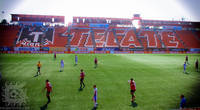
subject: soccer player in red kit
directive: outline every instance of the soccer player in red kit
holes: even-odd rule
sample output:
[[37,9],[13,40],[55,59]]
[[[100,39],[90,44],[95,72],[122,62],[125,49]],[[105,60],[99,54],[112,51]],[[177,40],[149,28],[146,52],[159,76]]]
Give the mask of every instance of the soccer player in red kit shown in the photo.
[[195,63],[195,68],[198,73],[198,64],[199,66],[198,62],[198,58]]
[[189,66],[188,56],[186,54],[185,61]]
[[54,54],[54,60],[56,60],[56,51]]
[[51,101],[50,96],[51,91],[52,93],[52,87],[48,79],[46,81],[46,85],[44,89],[46,89],[47,90],[46,95],[46,96],[48,100],[47,104],[48,103],[52,102]]
[[84,81],[85,73],[84,74],[83,69],[81,69],[80,78],[80,89],[82,89],[82,85],[84,89],[85,85],[83,81]]
[[95,65],[95,69],[97,67],[98,61],[96,56],[94,61]]
[[134,94],[136,90],[136,85],[134,80],[133,79],[132,77],[130,81],[129,79],[130,87],[130,92],[132,96],[131,101],[133,103],[135,99],[135,95]]

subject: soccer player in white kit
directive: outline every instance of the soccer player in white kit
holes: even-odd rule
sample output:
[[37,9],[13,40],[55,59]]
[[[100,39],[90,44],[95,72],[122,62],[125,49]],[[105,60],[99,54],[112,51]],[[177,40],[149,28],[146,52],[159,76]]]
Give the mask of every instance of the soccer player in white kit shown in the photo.
[[94,108],[97,108],[98,103],[97,102],[97,90],[96,85],[93,86],[94,90],[94,94],[93,98],[94,104]]
[[60,66],[60,71],[61,73],[64,69],[64,60],[62,59],[60,63],[61,67]]

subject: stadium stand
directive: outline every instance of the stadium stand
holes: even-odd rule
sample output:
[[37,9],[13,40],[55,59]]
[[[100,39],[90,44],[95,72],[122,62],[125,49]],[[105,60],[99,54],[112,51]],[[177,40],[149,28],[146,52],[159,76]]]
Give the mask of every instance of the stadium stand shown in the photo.
[[164,43],[165,44],[167,48],[184,48],[183,44],[178,40],[173,32],[168,31],[164,31],[159,34],[161,34],[161,38]]
[[105,47],[105,43],[104,43],[106,40],[106,31],[104,30],[94,30],[95,41],[96,45],[97,48],[101,47],[101,48]]
[[176,31],[177,35],[183,40],[187,47],[192,48],[200,48],[200,41],[197,39],[195,37],[192,32],[193,31],[182,30],[180,31]]
[[135,32],[133,30],[129,30],[125,33],[125,37],[122,39],[121,43],[121,47],[126,47],[137,48],[141,48],[142,47],[137,37],[136,36]]
[[0,25],[0,47],[11,47],[15,46],[15,41],[17,40],[19,33],[20,27],[19,26],[9,25]]
[[73,29],[71,30],[72,36],[70,43],[70,46],[73,47],[92,47],[93,46],[92,43],[91,37],[90,33],[88,29]]
[[200,31],[192,31],[195,37],[199,40],[200,40]]
[[53,45],[54,35],[54,28],[49,27],[33,26],[23,26],[20,31],[16,45],[18,46],[27,47],[36,47],[45,46],[49,46]]
[[106,41],[106,47],[118,47],[118,45],[113,32],[114,31],[110,30],[107,32],[107,34],[106,38],[107,36]]
[[142,40],[142,44],[144,45],[144,48],[162,48],[161,44],[159,40],[156,36],[155,32],[153,31],[147,31],[143,30],[145,31],[141,31],[139,35],[141,40]]
[[[64,21],[63,16],[59,16],[25,15],[12,14],[13,18],[12,19],[13,22],[16,22],[20,21],[20,24],[16,25],[0,25],[0,47],[37,47],[44,48],[42,47],[53,48],[63,48],[62,50],[64,51],[76,48],[80,48],[82,50],[88,50],[89,48],[92,50],[105,50],[138,51],[160,51],[172,51],[191,51],[189,50],[195,48],[200,49],[200,31],[198,31],[198,27],[194,27],[196,22],[171,21],[151,20],[144,20],[137,17],[140,22],[140,28],[136,29],[132,24],[132,20],[137,18],[130,19],[118,18],[110,18],[88,17],[73,17],[73,23],[68,26],[50,26],[48,23],[63,23]],[[27,24],[27,20],[33,22],[33,24]],[[46,22],[48,25],[41,25]],[[25,24],[22,23],[26,20]],[[38,16],[41,19],[37,19]]]
[[68,38],[65,32],[65,35],[61,35],[68,29],[65,27],[55,27],[54,40],[53,47],[65,47],[66,46],[68,41]]

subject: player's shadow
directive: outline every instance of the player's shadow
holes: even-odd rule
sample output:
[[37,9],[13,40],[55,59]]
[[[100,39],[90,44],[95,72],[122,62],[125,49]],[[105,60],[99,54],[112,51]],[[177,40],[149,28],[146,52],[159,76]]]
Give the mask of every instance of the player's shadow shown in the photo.
[[48,103],[44,104],[44,105],[40,107],[40,110],[46,110],[48,106]]
[[90,110],[96,110],[97,108],[98,107],[94,107]]
[[35,74],[37,75],[32,76],[34,77],[38,77],[40,75]]
[[79,92],[83,91],[83,88],[79,88],[78,90]]
[[74,66],[77,66],[77,64],[74,64]]
[[135,107],[137,107],[139,105],[135,102],[133,102],[133,104],[132,102],[130,106]]
[[188,75],[190,73],[188,72],[183,73]]

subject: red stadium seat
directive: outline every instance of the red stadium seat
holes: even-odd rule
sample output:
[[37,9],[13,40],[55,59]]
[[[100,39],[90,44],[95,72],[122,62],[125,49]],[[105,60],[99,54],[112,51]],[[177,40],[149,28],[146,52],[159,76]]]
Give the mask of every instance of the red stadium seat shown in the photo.
[[176,31],[177,35],[181,38],[188,48],[200,48],[200,41],[197,39],[195,37],[192,32],[193,31],[189,31],[184,30],[180,31]]
[[0,25],[0,45],[1,47],[5,46],[10,47],[16,45],[14,43],[17,39],[20,29],[20,27],[18,26],[13,26],[9,25],[9,26],[4,25]]

